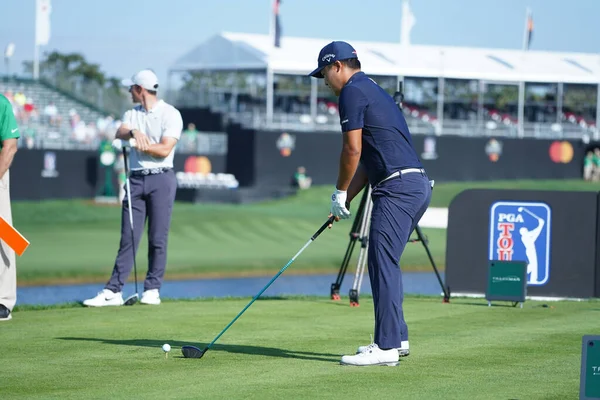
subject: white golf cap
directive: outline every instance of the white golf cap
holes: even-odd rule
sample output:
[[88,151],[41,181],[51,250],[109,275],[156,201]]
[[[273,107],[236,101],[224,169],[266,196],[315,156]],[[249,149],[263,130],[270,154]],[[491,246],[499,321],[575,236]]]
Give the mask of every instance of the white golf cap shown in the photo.
[[158,88],[158,79],[156,75],[152,70],[146,69],[139,72],[133,75],[131,79],[126,79],[122,80],[122,84],[127,87],[137,85],[148,90],[156,91]]

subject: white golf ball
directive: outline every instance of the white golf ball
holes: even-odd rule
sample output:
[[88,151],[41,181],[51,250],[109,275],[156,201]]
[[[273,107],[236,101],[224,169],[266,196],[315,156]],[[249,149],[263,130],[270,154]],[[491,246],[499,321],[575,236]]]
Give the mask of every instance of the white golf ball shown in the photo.
[[171,346],[169,344],[165,344],[162,346],[162,350],[165,352],[169,352],[171,350]]

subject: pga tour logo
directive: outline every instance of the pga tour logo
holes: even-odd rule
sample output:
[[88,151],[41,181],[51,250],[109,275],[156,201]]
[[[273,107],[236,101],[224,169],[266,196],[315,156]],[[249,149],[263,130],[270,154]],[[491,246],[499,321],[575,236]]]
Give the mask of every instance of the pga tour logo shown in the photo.
[[518,261],[524,261],[528,263],[527,269],[528,285],[543,285],[549,280],[550,261],[551,210],[547,204],[538,202],[497,202],[492,205],[490,215],[489,260]]

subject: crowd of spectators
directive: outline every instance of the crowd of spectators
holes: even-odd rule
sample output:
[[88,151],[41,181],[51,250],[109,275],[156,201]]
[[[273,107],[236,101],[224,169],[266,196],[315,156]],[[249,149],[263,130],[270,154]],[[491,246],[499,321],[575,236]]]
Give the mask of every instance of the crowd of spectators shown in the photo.
[[100,117],[94,120],[83,120],[79,110],[73,107],[62,113],[54,102],[50,102],[44,105],[38,104],[37,100],[31,96],[27,96],[24,92],[7,90],[2,93],[9,101],[22,132],[22,145],[29,148],[35,147],[36,140],[43,136],[44,140],[65,139],[72,143],[95,146],[107,135],[113,135],[121,121],[110,115]]

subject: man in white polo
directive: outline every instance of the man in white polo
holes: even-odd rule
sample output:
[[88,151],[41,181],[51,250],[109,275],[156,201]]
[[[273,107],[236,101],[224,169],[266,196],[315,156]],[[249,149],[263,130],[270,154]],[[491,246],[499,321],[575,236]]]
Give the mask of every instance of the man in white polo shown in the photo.
[[101,292],[95,297],[84,301],[84,305],[94,307],[123,305],[122,289],[132,269],[134,253],[131,246],[137,251],[146,220],[148,220],[148,239],[149,243],[148,270],[144,283],[144,290],[140,302],[144,304],[156,305],[160,304],[159,290],[161,286],[166,267],[167,257],[167,243],[177,183],[173,168],[174,150],[183,129],[183,121],[180,113],[176,108],[157,98],[158,82],[157,76],[150,70],[142,70],[129,79],[122,81],[129,89],[133,102],[140,104],[125,113],[115,137],[124,140],[135,139],[136,144],[129,157],[130,175],[131,204],[133,215],[135,245],[132,241],[127,198],[123,199],[120,245],[111,277]]

